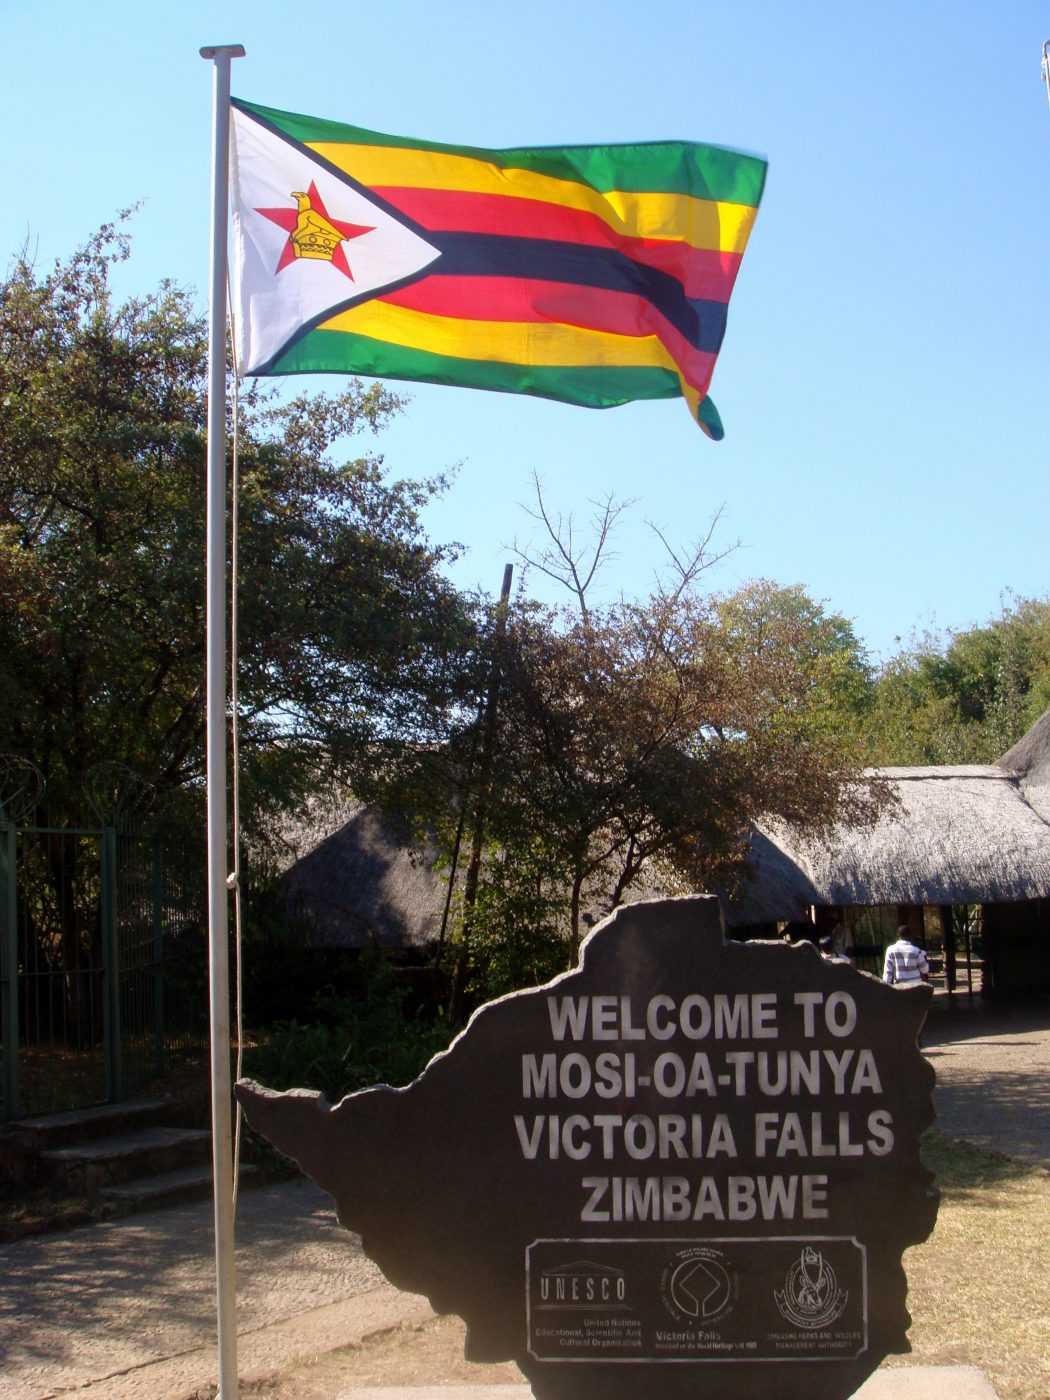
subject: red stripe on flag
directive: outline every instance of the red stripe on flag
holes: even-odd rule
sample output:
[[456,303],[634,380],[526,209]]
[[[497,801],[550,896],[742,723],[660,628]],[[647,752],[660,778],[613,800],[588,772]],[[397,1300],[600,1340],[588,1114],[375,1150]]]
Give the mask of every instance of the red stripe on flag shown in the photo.
[[715,365],[716,353],[698,350],[644,298],[625,293],[569,284],[490,277],[448,277],[431,275],[398,290],[383,294],[376,299],[412,311],[455,319],[524,323],[547,322],[630,337],[655,336],[665,346],[685,379],[701,392],[705,392]]
[[738,272],[742,254],[695,248],[682,241],[636,238],[619,234],[595,214],[551,203],[515,197],[448,190],[374,186],[375,192],[426,229],[545,239],[612,248],[637,261],[665,272],[680,281],[688,297],[728,301]]

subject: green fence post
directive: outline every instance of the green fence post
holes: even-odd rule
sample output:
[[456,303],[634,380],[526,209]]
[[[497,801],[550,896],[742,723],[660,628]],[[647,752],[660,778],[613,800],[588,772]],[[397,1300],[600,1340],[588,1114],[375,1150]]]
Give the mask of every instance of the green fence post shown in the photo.
[[164,946],[162,856],[160,836],[155,834],[152,843],[152,874],[151,889],[154,979],[154,1045],[155,1071],[158,1077],[163,1075],[165,1068]]
[[17,852],[17,832],[13,822],[5,822],[0,829],[0,977],[2,988],[3,1030],[2,1044],[3,1064],[3,1119],[8,1122],[18,1117],[20,1112],[18,998]]
[[106,1090],[107,1100],[112,1103],[119,1102],[122,1096],[122,1061],[120,995],[120,977],[117,908],[118,904],[116,830],[107,826],[101,832],[100,866],[101,874],[100,904],[104,989],[104,1027]]

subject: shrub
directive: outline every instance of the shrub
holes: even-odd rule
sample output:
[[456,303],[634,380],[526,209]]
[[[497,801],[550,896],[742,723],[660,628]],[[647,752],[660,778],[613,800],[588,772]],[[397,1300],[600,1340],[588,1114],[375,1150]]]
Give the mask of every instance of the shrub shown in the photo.
[[416,1078],[434,1055],[446,1048],[456,1029],[444,1016],[432,1017],[405,1014],[405,990],[394,983],[392,968],[381,960],[365,968],[360,995],[321,993],[316,997],[308,1020],[289,1019],[264,1032],[255,1046],[245,1051],[244,1072],[275,1090],[302,1087],[320,1090],[333,1103],[347,1094],[380,1082],[400,1087]]

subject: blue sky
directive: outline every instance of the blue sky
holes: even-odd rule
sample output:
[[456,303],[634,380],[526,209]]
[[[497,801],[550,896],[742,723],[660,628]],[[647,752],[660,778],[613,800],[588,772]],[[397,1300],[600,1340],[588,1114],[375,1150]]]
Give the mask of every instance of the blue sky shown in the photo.
[[1038,66],[1050,19],[1045,4],[884,0],[876,7],[820,0],[624,4],[616,0],[533,0],[528,5],[392,0],[382,6],[295,6],[271,1],[5,4],[5,196],[0,209],[0,244],[9,256],[28,238],[42,261],[67,253],[121,207],[143,200],[121,289],[147,292],[163,275],[204,290],[207,282],[211,69],[197,54],[201,44],[241,41],[248,55],[234,65],[234,93],[271,105],[420,137],[484,145],[689,138],[740,147],[770,159],[765,197],[738,282],[712,391],[727,430],[722,444],[709,443],[676,400],[595,412],[511,396],[411,385],[412,406],[381,443],[394,473],[417,476],[460,464],[453,490],[427,517],[432,533],[469,547],[456,581],[497,590],[511,539],[527,539],[531,472],[541,472],[551,507],[584,518],[605,493],[638,500],[620,532],[606,587],[644,592],[662,556],[647,519],[684,547],[723,509],[716,545],[742,544],[709,578],[723,590],[754,576],[799,584],[848,618],[876,656],[924,626],[963,628],[991,617],[1009,594],[1046,597],[1050,354],[1050,113]]

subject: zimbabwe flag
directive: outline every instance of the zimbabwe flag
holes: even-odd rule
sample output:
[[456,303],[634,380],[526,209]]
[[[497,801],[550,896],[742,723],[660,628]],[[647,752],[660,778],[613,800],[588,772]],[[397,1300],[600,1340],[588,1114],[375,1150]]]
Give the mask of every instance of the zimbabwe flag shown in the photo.
[[490,150],[415,141],[233,100],[231,148],[235,328],[239,371],[247,375],[343,372],[532,394],[592,407],[683,395],[708,436],[720,439],[723,427],[707,392],[725,329],[727,306],[762,191],[767,162],[735,151],[680,142]]

